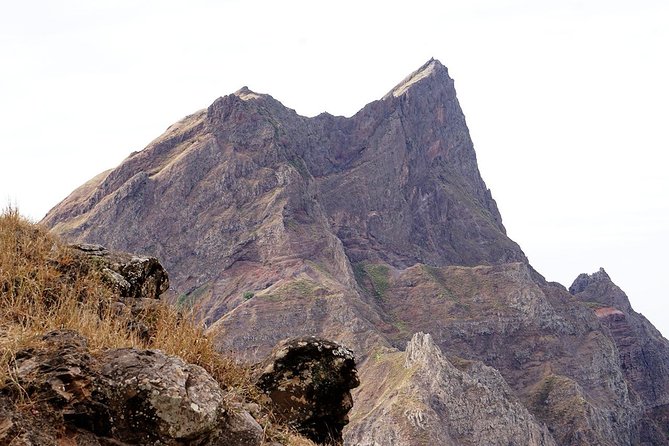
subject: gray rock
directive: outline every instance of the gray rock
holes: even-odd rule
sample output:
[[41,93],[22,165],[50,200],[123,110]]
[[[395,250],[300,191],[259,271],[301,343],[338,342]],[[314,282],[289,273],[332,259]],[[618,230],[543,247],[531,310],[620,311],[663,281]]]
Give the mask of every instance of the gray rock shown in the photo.
[[227,411],[223,419],[218,438],[213,444],[217,446],[226,446],[230,445],[243,446],[256,446],[262,443],[264,436],[264,432],[262,428],[254,418],[247,411],[231,409]]
[[118,251],[111,251],[100,245],[90,244],[73,244],[71,248],[92,260],[92,264],[102,272],[103,276],[122,297],[158,299],[162,293],[168,290],[169,286],[168,276],[164,268],[155,257],[145,256],[140,256]]
[[118,349],[107,352],[101,358],[102,365],[100,373],[105,383],[99,388],[102,395],[101,401],[107,406],[113,422],[111,432],[112,436],[122,441],[134,444],[191,440],[205,438],[218,428],[220,418],[224,411],[222,392],[218,384],[205,370],[198,366],[184,363],[181,359],[168,356],[157,350]]
[[[66,440],[78,445],[120,445],[131,444],[220,446],[224,445],[259,446],[263,439],[263,430],[249,413],[240,408],[228,408],[219,384],[202,368],[155,350],[115,349],[94,357],[88,352],[86,339],[76,332],[69,330],[59,330],[45,334],[41,347],[18,352],[13,366],[15,385],[3,387],[0,397],[0,444],[53,445]],[[10,402],[26,396],[34,403],[29,412],[19,410]]]

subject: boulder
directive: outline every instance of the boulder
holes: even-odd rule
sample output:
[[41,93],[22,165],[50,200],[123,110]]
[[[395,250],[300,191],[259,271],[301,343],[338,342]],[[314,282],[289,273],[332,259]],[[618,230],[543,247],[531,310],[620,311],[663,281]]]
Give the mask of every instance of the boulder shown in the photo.
[[16,386],[26,396],[34,400],[38,399],[61,414],[63,421],[78,426],[83,426],[95,430],[100,428],[96,424],[98,420],[91,416],[99,411],[98,406],[92,398],[96,385],[97,376],[95,359],[88,353],[87,340],[77,332],[72,330],[58,330],[47,333],[43,338],[43,347],[39,349],[28,349],[17,352],[14,365]]
[[[58,330],[46,334],[40,347],[19,351],[13,365],[15,386],[5,386],[0,403],[0,444],[10,444],[10,440],[17,444],[47,445],[52,444],[132,444],[221,446],[226,445],[259,446],[263,439],[263,430],[251,415],[240,407],[229,406],[219,385],[203,368],[157,350],[116,349],[94,356],[89,353],[86,339],[78,333],[70,330]],[[15,403],[26,398],[33,403],[28,410]]]
[[103,276],[122,297],[129,298],[141,298],[158,299],[162,293],[169,289],[169,281],[167,273],[158,260],[154,257],[136,255],[118,251],[111,251],[100,245],[94,244],[75,244],[70,246],[75,251],[88,257],[103,274]]
[[[44,335],[41,347],[22,350],[16,353],[12,368],[14,372],[11,381],[3,387],[0,396],[0,444],[36,446],[59,444],[57,440],[63,437],[63,426],[68,426],[67,436],[74,440],[92,437],[90,432],[79,428],[84,426],[94,429],[98,428],[97,405],[92,398],[95,388],[96,375],[94,358],[88,352],[86,339],[77,332],[70,330],[57,330]],[[94,442],[75,442],[74,444],[97,444]]]
[[246,411],[239,408],[236,408],[226,411],[219,429],[216,446],[227,446],[231,445],[240,446],[256,446],[262,443],[264,436],[263,430],[253,417]]
[[300,433],[318,443],[342,443],[342,428],[348,423],[348,413],[352,406],[351,390],[359,385],[353,352],[337,343],[313,337],[302,337],[285,342],[276,347],[268,358],[258,366],[257,386],[266,393],[273,402],[276,416],[294,427]]
[[139,350],[126,348],[114,350],[105,353],[101,358],[101,397],[113,421],[110,434],[122,441],[136,444],[160,442],[169,442],[169,440],[190,440],[205,437],[218,427],[219,419],[225,410],[222,404],[223,395],[218,383],[199,366],[184,363],[180,358],[168,356],[158,350]]

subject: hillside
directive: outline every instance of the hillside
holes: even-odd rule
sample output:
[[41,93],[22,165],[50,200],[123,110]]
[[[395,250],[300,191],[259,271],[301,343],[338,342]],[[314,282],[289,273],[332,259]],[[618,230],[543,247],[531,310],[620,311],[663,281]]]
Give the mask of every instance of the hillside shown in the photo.
[[[194,444],[206,445],[235,444],[246,446],[277,445],[309,446],[315,444],[296,433],[286,420],[278,420],[271,412],[272,404],[255,385],[251,370],[231,357],[216,352],[211,341],[191,318],[160,299],[169,282],[165,271],[155,258],[108,251],[96,245],[66,246],[42,227],[26,221],[12,208],[0,213],[0,397],[0,444],[43,446],[59,445]],[[253,417],[245,408],[253,407]]]
[[[604,445],[669,444],[667,422],[669,390],[667,341],[618,297],[613,285],[590,292],[587,286],[572,289],[548,282],[531,267],[519,246],[507,237],[497,206],[478,171],[475,152],[449,71],[438,61],[430,60],[383,96],[348,119],[325,114],[304,118],[268,95],[242,88],[176,123],[143,150],[130,155],[122,164],[86,183],[48,213],[43,222],[56,233],[73,242],[101,243],[116,249],[146,252],[159,257],[171,274],[173,300],[179,305],[195,308],[219,348],[253,361],[265,355],[279,340],[295,336],[318,335],[343,342],[357,354],[362,378],[345,437],[347,444],[513,444]],[[516,431],[510,420],[522,420],[526,428]],[[489,407],[503,407],[507,412],[491,414]],[[448,386],[455,379],[463,386]]]

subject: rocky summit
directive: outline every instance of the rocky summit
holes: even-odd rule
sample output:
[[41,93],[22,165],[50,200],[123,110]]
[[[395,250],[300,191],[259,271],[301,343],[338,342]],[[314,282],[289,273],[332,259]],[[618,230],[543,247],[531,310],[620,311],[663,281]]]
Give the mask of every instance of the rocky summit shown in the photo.
[[43,222],[67,240],[157,256],[170,273],[170,292],[176,305],[193,308],[221,350],[234,352],[242,359],[256,363],[284,339],[317,336],[338,341],[353,351],[358,363],[360,386],[353,391],[353,406],[342,438],[346,445],[669,445],[669,343],[639,314],[605,272],[579,276],[570,289],[546,280],[532,268],[519,246],[508,238],[494,199],[479,173],[473,144],[448,71],[438,60],[430,60],[376,101],[349,118],[324,113],[311,118],[301,116],[272,97],[243,88],[170,126],[165,133],[116,167],[91,179],[49,212]]

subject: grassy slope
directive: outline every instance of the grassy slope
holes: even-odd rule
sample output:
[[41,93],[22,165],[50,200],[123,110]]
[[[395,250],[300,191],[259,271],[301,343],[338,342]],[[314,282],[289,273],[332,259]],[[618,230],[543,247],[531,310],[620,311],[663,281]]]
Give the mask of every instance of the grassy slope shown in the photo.
[[[159,349],[205,368],[234,398],[254,401],[263,405],[264,399],[251,382],[249,369],[236,363],[234,359],[217,353],[211,341],[197,324],[167,304],[160,307],[154,320],[156,335],[147,342],[139,338],[128,328],[127,321],[112,313],[109,304],[115,297],[99,274],[41,226],[33,224],[22,218],[16,210],[10,208],[0,213],[0,388],[14,384],[12,366],[14,355],[21,349],[37,345],[45,332],[62,328],[76,330],[88,338],[92,352],[113,348],[127,347]],[[313,443],[289,432],[286,427],[273,423],[268,415],[259,421],[264,426],[270,440],[297,446],[307,446]]]

